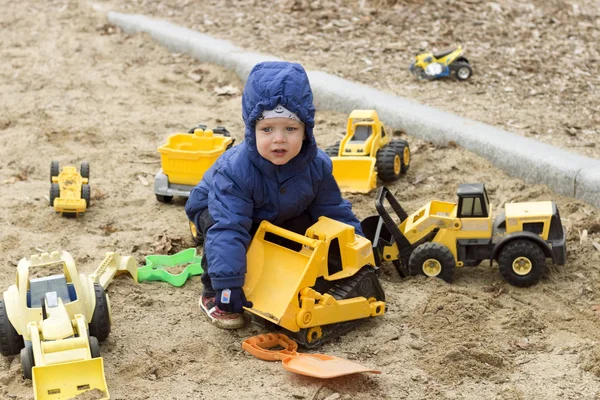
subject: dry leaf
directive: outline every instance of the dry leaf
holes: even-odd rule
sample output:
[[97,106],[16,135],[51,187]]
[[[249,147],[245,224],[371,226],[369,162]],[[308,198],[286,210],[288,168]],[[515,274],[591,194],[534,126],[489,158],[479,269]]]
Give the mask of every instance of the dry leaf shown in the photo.
[[588,234],[588,232],[585,228],[584,230],[580,232],[580,244],[581,244],[587,240]]
[[231,85],[226,85],[228,86],[216,87],[213,91],[218,95],[238,95],[240,90],[236,87]]
[[527,339],[521,339],[523,340],[514,341],[513,344],[516,347],[522,350],[526,350],[530,345],[530,344]]
[[596,250],[600,251],[600,244],[598,242],[594,241],[593,240],[592,244]]
[[594,305],[592,306],[591,307],[592,311],[593,311],[598,315],[600,316],[600,305]]
[[147,180],[144,176],[140,175],[137,176],[137,177],[140,182],[143,186],[148,186],[149,184]]
[[186,75],[187,77],[195,82],[200,83],[203,79],[202,71],[203,73],[204,71],[200,69],[196,69],[192,71],[191,71]]
[[112,225],[112,223],[108,224],[100,227],[104,232],[106,235],[109,235],[117,231],[118,229]]

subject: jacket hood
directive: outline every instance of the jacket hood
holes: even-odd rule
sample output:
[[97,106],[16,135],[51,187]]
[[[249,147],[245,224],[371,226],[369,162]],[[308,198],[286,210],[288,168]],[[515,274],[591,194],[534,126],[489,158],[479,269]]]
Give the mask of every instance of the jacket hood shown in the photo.
[[[306,72],[300,64],[285,62],[263,62],[254,66],[247,80],[242,97],[242,110],[245,127],[245,145],[252,163],[262,170],[264,174],[279,181],[283,181],[293,174],[307,167],[317,154],[318,149],[313,134],[315,109],[313,103],[313,95]],[[266,110],[273,110],[279,104],[297,114],[304,124],[306,137],[300,153],[286,164],[277,166],[260,156],[256,147],[255,126],[257,118]]]

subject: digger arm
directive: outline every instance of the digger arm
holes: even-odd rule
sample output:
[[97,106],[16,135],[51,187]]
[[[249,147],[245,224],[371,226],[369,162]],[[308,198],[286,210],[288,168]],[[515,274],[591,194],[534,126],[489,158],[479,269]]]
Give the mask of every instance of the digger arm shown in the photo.
[[112,281],[114,277],[124,273],[129,273],[137,283],[137,264],[134,258],[130,256],[121,256],[114,252],[108,252],[103,261],[93,274],[89,275],[89,277],[92,281],[101,285],[105,290]]

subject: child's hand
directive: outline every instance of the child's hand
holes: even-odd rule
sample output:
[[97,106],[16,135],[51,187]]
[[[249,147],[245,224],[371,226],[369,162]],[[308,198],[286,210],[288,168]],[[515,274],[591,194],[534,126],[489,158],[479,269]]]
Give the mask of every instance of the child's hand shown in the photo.
[[226,312],[235,313],[243,313],[243,307],[247,307],[251,308],[253,306],[252,302],[247,301],[244,292],[242,288],[232,288],[230,289],[216,290],[216,306],[221,310]]

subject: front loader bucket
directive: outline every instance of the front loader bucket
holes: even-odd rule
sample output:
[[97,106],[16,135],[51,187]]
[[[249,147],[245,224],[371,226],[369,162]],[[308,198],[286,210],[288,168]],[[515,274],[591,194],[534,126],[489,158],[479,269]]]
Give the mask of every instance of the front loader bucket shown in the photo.
[[100,357],[92,359],[44,366],[34,366],[32,372],[34,395],[35,400],[67,400],[79,395],[87,391],[92,391],[86,398],[97,400],[110,398],[107,387],[104,372],[103,359]]
[[[299,293],[301,288],[313,285],[316,279],[316,269],[309,269],[316,252],[320,255],[316,258],[323,257],[322,252],[315,250],[319,242],[309,238],[275,226],[263,220],[247,252],[247,270],[245,283],[243,288],[247,299],[253,303],[253,307],[246,310],[265,319],[292,331],[300,330],[295,319],[299,309]],[[267,231],[271,233],[301,244],[306,247],[301,251],[295,251],[264,239]]]
[[368,193],[376,187],[377,179],[377,175],[375,169],[376,159],[372,157],[350,156],[344,156],[340,157],[331,157],[333,164],[333,175],[341,190],[347,192]]

